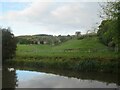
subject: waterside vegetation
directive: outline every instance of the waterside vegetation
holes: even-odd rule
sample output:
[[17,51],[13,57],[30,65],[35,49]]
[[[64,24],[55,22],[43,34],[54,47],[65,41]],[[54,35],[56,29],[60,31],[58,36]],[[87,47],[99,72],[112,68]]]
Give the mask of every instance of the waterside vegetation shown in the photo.
[[77,39],[73,39],[56,46],[44,45],[19,45],[18,43],[17,49],[16,56],[13,60],[9,60],[9,64],[12,65],[19,65],[31,67],[44,68],[51,68],[71,70],[87,72],[108,72],[117,73],[119,68],[118,64],[120,64],[120,63],[118,60],[118,52],[114,52],[116,51],[110,49],[106,46],[100,43],[98,37],[96,36],[92,36],[94,37],[87,37],[83,39],[79,40]]

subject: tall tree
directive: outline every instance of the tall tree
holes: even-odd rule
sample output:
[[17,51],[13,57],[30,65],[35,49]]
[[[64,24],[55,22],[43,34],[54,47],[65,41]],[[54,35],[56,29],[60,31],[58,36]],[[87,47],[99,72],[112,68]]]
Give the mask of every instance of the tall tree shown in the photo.
[[114,47],[116,51],[119,51],[120,45],[120,40],[119,42],[120,38],[120,29],[119,31],[120,27],[120,1],[115,0],[117,1],[113,2],[106,2],[108,3],[104,5],[106,6],[102,6],[103,12],[104,12],[105,20],[104,19],[99,27],[98,33],[99,37],[104,44],[109,45],[112,43],[115,44]]
[[16,47],[16,43],[17,43],[13,33],[11,33],[10,28],[5,29],[7,28],[0,28],[0,29],[2,32],[2,58],[3,62],[8,59],[13,58],[14,54],[15,56]]

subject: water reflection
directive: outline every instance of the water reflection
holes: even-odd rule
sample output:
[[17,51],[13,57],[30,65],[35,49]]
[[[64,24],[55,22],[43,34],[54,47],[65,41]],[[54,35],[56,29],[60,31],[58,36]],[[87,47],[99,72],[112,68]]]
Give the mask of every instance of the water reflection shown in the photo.
[[116,88],[120,85],[118,81],[118,75],[112,74],[93,73],[83,73],[70,71],[60,70],[56,70],[45,68],[47,69],[43,68],[39,69],[35,68],[21,67],[16,67],[17,70],[16,70],[13,68],[4,68],[3,71],[3,79],[2,84],[3,82],[3,88]]
[[75,78],[70,78],[66,77],[53,74],[50,74],[38,72],[26,71],[18,70],[16,71],[18,76],[19,82],[18,88],[27,88],[25,87],[34,88],[102,88],[100,87],[105,88],[115,88],[118,86],[114,83],[108,84],[104,82],[105,83],[101,82],[100,82],[96,80],[83,80]]
[[86,73],[71,71],[72,70],[62,70],[58,69],[60,70],[56,69],[47,68],[43,68],[37,69],[39,68],[35,68],[31,67],[33,68],[27,67],[18,67],[20,66],[16,67],[18,69],[23,70],[34,71],[41,72],[45,73],[43,72],[50,74],[52,73],[53,74],[61,76],[65,76],[69,78],[75,78],[85,80],[95,80],[103,82],[106,82],[107,84],[111,83],[115,83],[119,85],[120,85],[120,81],[118,77],[119,75],[118,74],[104,73],[95,73],[91,72],[90,74],[90,72]]

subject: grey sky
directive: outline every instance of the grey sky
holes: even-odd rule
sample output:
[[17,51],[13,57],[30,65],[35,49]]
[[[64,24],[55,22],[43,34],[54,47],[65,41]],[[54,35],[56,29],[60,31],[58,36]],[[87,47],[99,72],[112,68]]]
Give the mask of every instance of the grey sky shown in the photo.
[[[0,26],[3,27],[11,27],[12,30],[15,35],[22,35],[45,34],[50,34],[57,35],[61,34],[64,35],[73,34],[77,31],[81,31],[82,33],[86,33],[87,30],[92,30],[93,27],[97,27],[101,20],[99,17],[99,12],[101,9],[98,2],[79,2],[76,0],[74,1],[76,2],[55,2],[52,0],[49,1],[49,2],[46,0],[46,2],[34,2],[36,1],[28,2],[16,2],[18,3],[12,2],[0,2],[0,6],[2,9],[0,12]],[[8,5],[12,5],[8,7]],[[97,22],[98,24],[96,24]]]

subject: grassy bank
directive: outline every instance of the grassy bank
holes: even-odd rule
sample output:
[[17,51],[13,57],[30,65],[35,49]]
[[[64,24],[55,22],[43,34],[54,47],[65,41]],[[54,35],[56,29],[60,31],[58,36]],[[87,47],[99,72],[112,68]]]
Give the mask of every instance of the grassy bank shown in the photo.
[[113,61],[112,59],[108,61],[104,61],[92,59],[80,59],[76,60],[72,59],[74,60],[70,59],[38,59],[40,60],[36,59],[24,59],[16,60],[16,59],[9,62],[10,65],[25,66],[31,67],[42,68],[54,68],[64,70],[64,69],[69,70],[79,71],[86,72],[107,72],[114,73],[118,73],[118,68],[120,68],[120,67],[117,66],[120,64],[120,62],[117,62],[119,61],[114,59]]
[[90,72],[94,71],[103,72],[114,72],[112,73],[118,72],[118,63],[119,65],[118,59],[118,55],[116,52],[112,51],[106,46],[105,46],[99,42],[98,38],[96,36],[94,37],[88,37],[86,38],[81,40],[73,39],[61,44],[56,46],[42,45],[18,45],[17,49],[16,56],[13,60],[9,62],[12,65],[17,64],[15,65],[20,65],[34,67],[52,68],[63,69],[73,70],[80,71]]

